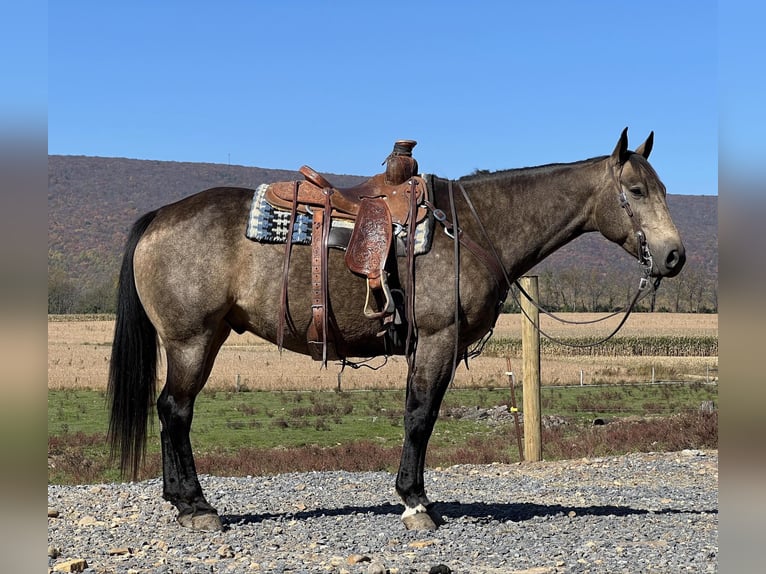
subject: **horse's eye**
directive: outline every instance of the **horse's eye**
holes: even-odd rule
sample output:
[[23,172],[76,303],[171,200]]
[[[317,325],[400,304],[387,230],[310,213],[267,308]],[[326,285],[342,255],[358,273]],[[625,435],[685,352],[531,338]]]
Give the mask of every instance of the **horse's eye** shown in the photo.
[[643,196],[643,191],[641,187],[637,186],[634,186],[629,189],[630,192],[633,196],[638,198]]

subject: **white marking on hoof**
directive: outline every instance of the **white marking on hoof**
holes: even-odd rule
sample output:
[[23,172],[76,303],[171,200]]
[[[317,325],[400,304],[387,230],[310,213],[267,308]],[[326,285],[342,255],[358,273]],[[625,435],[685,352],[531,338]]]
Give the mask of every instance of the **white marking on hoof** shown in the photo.
[[422,504],[418,504],[415,508],[411,507],[405,506],[405,510],[402,515],[402,520],[418,513],[427,513],[426,507]]

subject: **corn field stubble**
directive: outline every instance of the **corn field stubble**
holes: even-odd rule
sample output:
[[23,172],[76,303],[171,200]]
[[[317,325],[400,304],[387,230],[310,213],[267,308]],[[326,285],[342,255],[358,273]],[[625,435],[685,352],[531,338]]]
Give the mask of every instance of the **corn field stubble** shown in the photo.
[[[718,360],[717,346],[718,314],[633,313],[616,338],[641,338],[650,350],[653,338],[660,342],[714,340],[713,354],[702,356],[679,351],[673,356],[651,354],[610,356],[573,354],[566,347],[543,345],[542,385],[579,384],[582,376],[584,384],[605,383],[649,382],[654,368],[655,379],[693,381],[717,378]],[[222,348],[204,391],[229,390],[332,390],[337,388],[339,368],[331,366],[325,371],[308,357],[285,351],[281,356],[274,345],[250,334],[232,334]],[[48,388],[105,390],[114,325],[112,318],[81,316],[50,316],[48,324]],[[510,357],[517,381],[522,381],[520,345],[521,317],[516,314],[503,314],[499,319],[485,354],[458,369],[453,386],[463,388],[505,386],[506,354]],[[391,357],[380,371],[346,369],[342,376],[342,390],[404,389],[407,364],[403,357]],[[619,320],[619,316],[598,325],[572,326],[554,322],[550,317],[541,316],[541,328],[552,336],[567,339],[596,339],[609,333]],[[568,320],[590,320],[600,315],[587,313],[562,314]],[[376,358],[369,363],[375,366],[383,364],[383,358]],[[164,362],[161,361],[160,380],[164,380]]]

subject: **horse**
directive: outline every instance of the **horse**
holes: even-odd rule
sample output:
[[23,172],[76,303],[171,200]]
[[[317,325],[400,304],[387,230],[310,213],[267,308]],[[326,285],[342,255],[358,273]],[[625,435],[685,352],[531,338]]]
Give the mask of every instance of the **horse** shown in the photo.
[[[432,210],[436,220],[453,224],[434,234],[430,250],[414,259],[414,296],[410,316],[413,345],[405,351],[408,357],[402,454],[394,488],[405,506],[401,519],[407,529],[434,530],[441,522],[426,494],[424,475],[426,451],[445,393],[454,375],[455,360],[488,334],[495,323],[510,284],[550,254],[585,232],[598,232],[644,263],[648,277],[675,277],[685,264],[685,247],[667,209],[666,188],[648,161],[654,139],[654,132],[634,151],[629,151],[626,127],[611,154],[578,161],[467,175],[456,182],[433,177]],[[110,408],[109,441],[123,473],[136,477],[142,463],[147,436],[147,421],[155,403],[160,423],[164,498],[176,506],[178,524],[194,529],[219,531],[223,526],[217,511],[205,498],[198,479],[189,435],[195,400],[207,381],[219,349],[231,332],[250,332],[276,344],[278,333],[284,246],[253,242],[244,235],[253,189],[222,187],[205,190],[145,214],[136,221],[127,240],[118,283],[118,304],[108,383]],[[340,251],[330,250],[328,271],[330,305],[348,357],[373,357],[392,353],[379,335],[380,322],[362,316],[366,293],[365,280],[348,272]],[[288,278],[289,308],[293,326],[280,343],[291,352],[310,354],[305,334],[311,320],[311,246],[293,245]],[[456,232],[493,253],[504,280],[473,250],[460,250],[454,239]],[[166,354],[166,383],[157,397],[157,365],[160,342]],[[407,271],[403,258],[396,258],[402,277]],[[453,182],[465,193],[453,193]]]

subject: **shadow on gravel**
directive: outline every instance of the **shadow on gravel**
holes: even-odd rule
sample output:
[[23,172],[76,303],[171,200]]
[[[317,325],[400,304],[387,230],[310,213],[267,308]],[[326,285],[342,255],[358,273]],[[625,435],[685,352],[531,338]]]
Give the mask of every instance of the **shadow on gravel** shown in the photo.
[[[505,521],[523,522],[536,517],[575,516],[613,516],[620,517],[652,514],[656,515],[675,514],[718,514],[718,509],[694,510],[665,508],[658,510],[637,509],[626,506],[616,506],[612,505],[579,507],[555,504],[545,505],[526,503],[480,503],[436,502],[432,507],[436,513],[448,519],[470,517],[480,522]],[[297,520],[339,516],[364,515],[401,515],[404,507],[396,503],[366,506],[346,506],[338,508],[331,508],[279,513],[247,514],[227,514],[220,517],[225,525],[259,523],[265,520],[288,518]]]
[[477,503],[443,502],[435,504],[437,512],[447,518],[471,517],[488,522],[493,521],[509,521],[520,522],[529,520],[536,517],[575,516],[614,516],[619,517],[652,514],[656,515],[671,514],[718,514],[718,509],[702,510],[690,510],[666,508],[658,510],[637,509],[626,506],[605,505],[601,506],[569,506],[557,504],[546,505],[529,503],[502,504],[498,503]]
[[400,515],[403,511],[403,506],[392,504],[385,504],[381,505],[361,506],[346,506],[338,508],[333,508],[277,513],[249,514],[225,514],[220,517],[224,525],[239,524],[252,524],[274,519],[287,518],[298,520],[319,518],[324,516],[328,517],[341,516],[348,516],[357,514],[364,515],[368,514],[377,515]]

